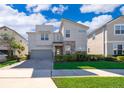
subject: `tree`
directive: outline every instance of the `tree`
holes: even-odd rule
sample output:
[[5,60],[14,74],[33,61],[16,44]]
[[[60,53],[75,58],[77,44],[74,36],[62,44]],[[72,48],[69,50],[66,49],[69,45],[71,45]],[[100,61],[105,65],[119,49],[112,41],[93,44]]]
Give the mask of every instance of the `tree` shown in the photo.
[[4,33],[0,35],[0,42],[1,40],[0,44],[2,45],[6,45],[8,48],[8,56],[11,57],[13,52],[13,51],[17,51],[19,54],[23,51],[25,50],[24,46],[17,41],[16,41],[14,37],[8,33]]

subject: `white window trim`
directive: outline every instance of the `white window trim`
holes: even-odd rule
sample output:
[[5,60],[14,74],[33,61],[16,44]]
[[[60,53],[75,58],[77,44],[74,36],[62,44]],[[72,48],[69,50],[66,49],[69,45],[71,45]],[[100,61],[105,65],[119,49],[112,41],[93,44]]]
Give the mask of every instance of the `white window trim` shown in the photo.
[[[114,53],[114,49],[116,51],[116,56],[118,53],[117,49],[118,51],[118,45],[122,45],[122,52],[124,48],[124,43],[120,44],[121,43],[113,43],[113,55],[115,55]],[[123,52],[122,53],[123,55]]]
[[123,25],[124,27],[124,24],[115,24],[114,27],[114,35],[124,35],[124,34],[120,33],[122,34],[116,34],[115,31],[115,26],[118,26]]
[[[70,38],[71,37],[70,30],[69,29],[65,30],[65,36],[66,38]],[[66,37],[67,34],[69,34],[70,35],[70,37]],[[69,31],[69,33],[66,32]]]
[[[41,39],[42,41],[45,41],[45,40],[48,41],[49,40],[49,34],[48,33],[42,33],[41,36],[42,36],[42,34],[43,34],[43,37],[44,39],[43,40]],[[45,39],[47,34],[48,35],[48,40]],[[42,37],[41,38],[42,38]]]

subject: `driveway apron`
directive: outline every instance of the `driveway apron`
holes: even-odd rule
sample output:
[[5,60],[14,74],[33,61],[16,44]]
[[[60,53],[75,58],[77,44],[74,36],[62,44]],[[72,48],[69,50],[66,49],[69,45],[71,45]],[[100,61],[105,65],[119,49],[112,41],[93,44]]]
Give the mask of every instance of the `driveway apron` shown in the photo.
[[[39,60],[35,59],[31,59],[20,63],[19,65],[17,62],[17,65],[13,65],[13,66],[6,68],[8,69],[3,68],[5,69],[0,69],[0,87],[3,88],[1,87],[5,87],[8,88],[6,87],[12,88],[10,87],[17,88],[17,87],[24,88],[22,87],[27,88],[32,88],[30,87],[37,88],[56,88],[56,86],[52,80],[51,78],[51,74],[53,61],[49,59]],[[17,83],[12,83],[15,82]]]

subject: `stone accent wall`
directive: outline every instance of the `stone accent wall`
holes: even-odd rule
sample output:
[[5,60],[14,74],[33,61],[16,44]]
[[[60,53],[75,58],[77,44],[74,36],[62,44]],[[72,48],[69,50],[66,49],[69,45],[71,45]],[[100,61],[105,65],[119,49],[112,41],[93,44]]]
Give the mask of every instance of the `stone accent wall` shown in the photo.
[[66,54],[65,47],[66,45],[70,45],[71,47],[71,53],[74,53],[75,51],[75,41],[65,41],[64,44],[64,54]]

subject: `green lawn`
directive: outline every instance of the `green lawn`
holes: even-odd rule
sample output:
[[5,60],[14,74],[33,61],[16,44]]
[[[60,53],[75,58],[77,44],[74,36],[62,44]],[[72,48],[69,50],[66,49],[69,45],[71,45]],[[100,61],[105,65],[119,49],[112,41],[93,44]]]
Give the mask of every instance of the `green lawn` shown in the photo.
[[124,77],[84,77],[76,78],[72,77],[74,78],[53,78],[53,80],[58,88],[124,88]]
[[15,64],[13,63],[17,63],[17,61],[16,60],[12,60],[10,61],[6,61],[2,63],[0,63],[0,68],[10,65]]
[[92,62],[94,61],[90,62],[92,61],[89,61],[85,62],[62,62],[56,63],[58,62],[54,63],[54,69],[92,69],[96,68],[101,69],[124,69],[124,62],[113,62],[107,61],[109,62],[105,61],[96,61]]

